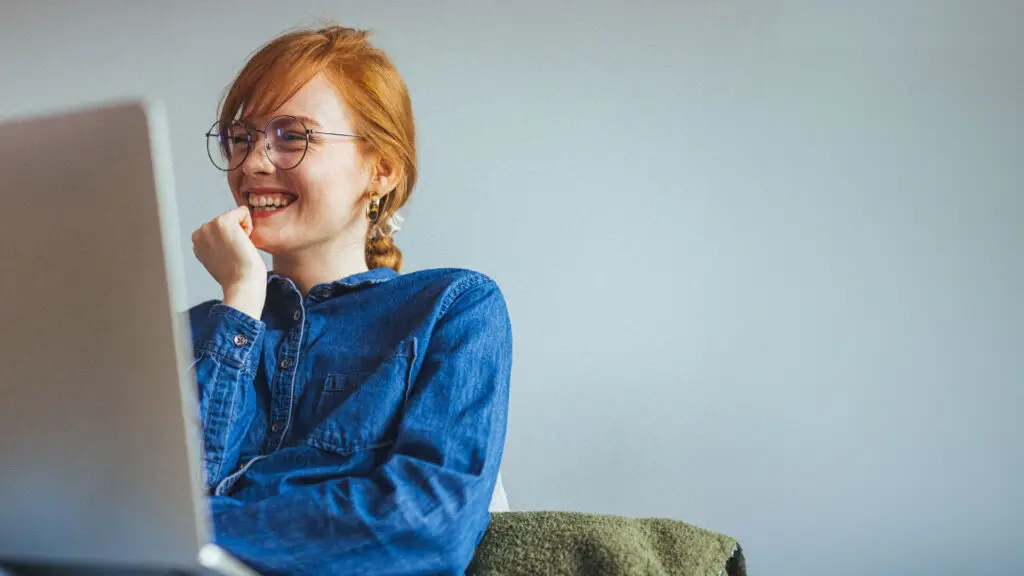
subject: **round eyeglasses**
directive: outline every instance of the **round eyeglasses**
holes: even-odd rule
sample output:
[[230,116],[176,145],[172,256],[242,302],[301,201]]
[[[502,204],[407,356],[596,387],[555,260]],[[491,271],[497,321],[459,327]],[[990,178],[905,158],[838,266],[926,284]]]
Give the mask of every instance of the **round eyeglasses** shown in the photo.
[[298,117],[285,115],[272,118],[263,130],[251,127],[237,119],[226,125],[216,121],[206,134],[208,155],[212,163],[221,171],[231,171],[240,167],[251,151],[256,139],[253,132],[261,133],[264,138],[264,152],[271,163],[280,170],[289,170],[295,168],[304,158],[308,150],[310,141],[321,135],[354,138],[363,138],[357,134],[327,132],[309,129]]

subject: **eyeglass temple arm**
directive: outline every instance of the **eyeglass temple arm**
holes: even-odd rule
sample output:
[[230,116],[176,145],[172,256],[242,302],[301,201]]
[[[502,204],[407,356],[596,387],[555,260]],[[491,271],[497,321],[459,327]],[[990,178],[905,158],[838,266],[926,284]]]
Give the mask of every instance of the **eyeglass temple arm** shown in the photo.
[[347,137],[358,138],[362,138],[362,135],[345,133],[337,133],[321,131],[317,130],[307,129],[308,134],[316,134],[331,135]]
[[[336,133],[307,129],[307,134],[314,134],[331,135],[356,138],[362,138],[362,135],[345,133]],[[255,128],[249,128],[249,130],[257,132],[266,135],[265,131]],[[205,135],[206,137],[221,136],[213,132],[208,132]]]

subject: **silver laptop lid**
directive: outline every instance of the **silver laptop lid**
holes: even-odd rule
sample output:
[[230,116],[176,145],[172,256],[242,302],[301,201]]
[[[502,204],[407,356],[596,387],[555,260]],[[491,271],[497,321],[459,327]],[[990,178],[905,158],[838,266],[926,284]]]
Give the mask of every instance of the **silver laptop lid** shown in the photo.
[[195,414],[189,362],[182,269],[164,115],[161,108],[141,103],[127,103],[65,114],[0,123],[0,332],[0,560],[195,566],[198,550],[209,538],[209,523],[202,488],[196,422],[186,422],[182,414]]

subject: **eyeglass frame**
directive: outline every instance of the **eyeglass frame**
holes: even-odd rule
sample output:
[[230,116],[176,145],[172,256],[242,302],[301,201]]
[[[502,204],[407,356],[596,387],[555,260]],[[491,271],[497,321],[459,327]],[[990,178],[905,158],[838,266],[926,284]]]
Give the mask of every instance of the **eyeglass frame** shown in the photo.
[[[206,134],[208,156],[215,167],[223,172],[229,172],[241,168],[252,151],[254,142],[252,132],[257,132],[263,135],[264,143],[263,149],[268,161],[278,169],[285,171],[292,170],[301,164],[309,150],[310,136],[314,134],[337,136],[360,139],[365,136],[358,134],[329,132],[310,129],[299,117],[291,115],[279,115],[270,119],[262,130],[248,124],[241,120],[233,120],[232,123],[237,123],[246,129],[247,141],[247,152],[236,167],[224,169],[219,166],[213,158],[208,141],[210,137],[222,137],[212,129],[220,124],[219,120],[214,122]],[[301,158],[291,168],[280,168],[269,155],[270,147],[267,130],[272,123],[281,118],[293,118],[303,127],[306,144]]]

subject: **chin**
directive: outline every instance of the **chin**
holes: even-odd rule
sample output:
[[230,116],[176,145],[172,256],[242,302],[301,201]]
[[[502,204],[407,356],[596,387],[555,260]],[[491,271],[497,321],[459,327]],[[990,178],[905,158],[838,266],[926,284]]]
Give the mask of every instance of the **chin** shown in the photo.
[[286,243],[282,242],[280,238],[276,238],[272,235],[264,234],[257,228],[250,237],[250,239],[256,248],[273,255],[288,251],[288,247]]

